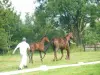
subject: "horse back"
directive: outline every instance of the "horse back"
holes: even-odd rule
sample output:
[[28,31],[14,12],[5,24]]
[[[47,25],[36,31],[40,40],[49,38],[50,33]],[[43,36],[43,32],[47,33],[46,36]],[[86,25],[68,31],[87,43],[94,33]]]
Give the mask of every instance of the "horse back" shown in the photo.
[[44,44],[43,44],[39,42],[35,43],[30,44],[30,48],[32,51],[37,50],[42,50],[40,51],[44,50]]
[[63,38],[54,38],[53,41],[53,45],[57,47],[59,46],[60,47],[65,47],[67,45],[67,41]]

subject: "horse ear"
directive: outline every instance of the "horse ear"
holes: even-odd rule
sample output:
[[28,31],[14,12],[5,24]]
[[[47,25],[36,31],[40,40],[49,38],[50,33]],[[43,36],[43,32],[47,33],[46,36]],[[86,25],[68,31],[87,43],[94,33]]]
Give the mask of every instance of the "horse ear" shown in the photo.
[[46,34],[44,34],[44,37],[46,37]]
[[69,34],[73,35],[73,32],[69,32]]
[[69,32],[72,34],[73,34],[73,32]]

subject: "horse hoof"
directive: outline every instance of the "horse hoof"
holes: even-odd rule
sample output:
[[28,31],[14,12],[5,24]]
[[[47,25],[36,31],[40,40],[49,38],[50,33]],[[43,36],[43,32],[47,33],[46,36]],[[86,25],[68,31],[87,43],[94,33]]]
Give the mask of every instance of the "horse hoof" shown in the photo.
[[58,61],[60,60],[55,60]]
[[54,61],[55,61],[55,59],[51,60]]
[[70,58],[65,58],[66,60],[70,60]]
[[54,61],[56,60],[51,60]]
[[61,60],[60,58],[59,60]]

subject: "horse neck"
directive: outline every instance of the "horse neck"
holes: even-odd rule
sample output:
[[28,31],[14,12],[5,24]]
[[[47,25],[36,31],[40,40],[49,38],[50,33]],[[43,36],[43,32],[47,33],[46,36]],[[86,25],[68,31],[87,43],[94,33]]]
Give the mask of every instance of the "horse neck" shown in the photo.
[[67,39],[68,42],[70,40],[70,36],[68,34]]
[[45,41],[45,39],[43,39],[42,38],[41,43],[44,43]]

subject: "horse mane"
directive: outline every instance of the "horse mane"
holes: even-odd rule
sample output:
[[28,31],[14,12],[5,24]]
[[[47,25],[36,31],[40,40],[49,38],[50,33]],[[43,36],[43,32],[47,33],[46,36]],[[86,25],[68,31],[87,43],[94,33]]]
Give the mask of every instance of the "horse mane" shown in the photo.
[[43,36],[42,36],[40,40],[41,40],[45,37],[48,37],[45,35]]

